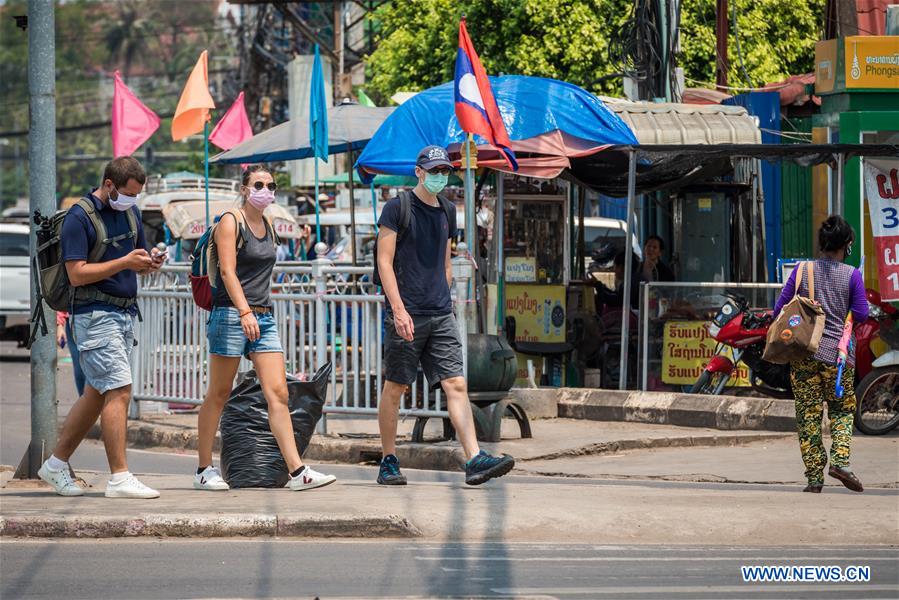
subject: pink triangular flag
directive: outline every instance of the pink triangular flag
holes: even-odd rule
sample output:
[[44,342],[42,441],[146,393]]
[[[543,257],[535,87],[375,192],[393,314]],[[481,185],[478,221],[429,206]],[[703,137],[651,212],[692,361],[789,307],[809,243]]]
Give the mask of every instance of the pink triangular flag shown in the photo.
[[118,70],[114,74],[114,92],[112,112],[112,133],[113,153],[114,157],[129,156],[148,139],[149,139],[160,125],[160,118],[139,100],[123,82]]
[[209,141],[223,150],[229,150],[253,136],[251,126],[244,105],[244,92],[240,92],[235,101],[215,127],[209,137]]

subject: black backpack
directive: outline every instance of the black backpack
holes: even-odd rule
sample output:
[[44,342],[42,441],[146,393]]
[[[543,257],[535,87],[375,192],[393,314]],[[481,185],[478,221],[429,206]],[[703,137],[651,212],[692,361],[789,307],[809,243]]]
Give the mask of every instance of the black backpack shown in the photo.
[[[54,311],[71,312],[76,301],[101,301],[126,309],[136,304],[136,299],[115,297],[102,292],[94,285],[78,287],[71,286],[62,256],[62,227],[68,211],[60,211],[49,217],[44,217],[39,212],[35,212],[37,251],[33,259],[33,283],[39,291],[39,296]],[[126,211],[129,228],[127,233],[109,239],[105,223],[95,209],[93,201],[88,198],[81,198],[77,204],[86,214],[96,233],[96,239],[87,259],[87,263],[96,263],[100,261],[109,245],[117,246],[128,239],[134,240],[135,248],[138,231],[138,216],[133,207]],[[30,348],[40,327],[42,334],[46,335],[47,330],[41,302],[38,302],[31,320],[33,328],[27,347]]]
[[[401,190],[397,196],[400,201],[399,228],[397,232],[397,248],[404,235],[410,226],[411,220],[412,192],[407,190]],[[452,227],[456,220],[456,209],[454,204],[450,201],[442,196],[437,197],[446,214],[448,228]],[[372,282],[378,286],[382,286],[378,265],[378,242],[376,237],[374,249]],[[396,273],[396,254],[394,260],[394,268]]]

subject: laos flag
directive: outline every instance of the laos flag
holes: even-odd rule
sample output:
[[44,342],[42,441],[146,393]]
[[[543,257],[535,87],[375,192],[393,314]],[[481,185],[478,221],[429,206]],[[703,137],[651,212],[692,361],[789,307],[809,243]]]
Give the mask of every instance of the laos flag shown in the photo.
[[460,21],[459,36],[459,46],[456,60],[454,93],[455,101],[455,113],[462,130],[482,137],[491,145],[500,150],[510,168],[517,171],[518,165],[511,147],[511,142],[494,98],[487,74],[481,64],[467,31],[464,18]]

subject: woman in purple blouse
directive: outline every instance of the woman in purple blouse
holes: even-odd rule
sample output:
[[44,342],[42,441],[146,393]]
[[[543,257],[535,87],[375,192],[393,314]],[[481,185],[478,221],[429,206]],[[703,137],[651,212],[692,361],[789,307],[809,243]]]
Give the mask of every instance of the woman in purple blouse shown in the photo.
[[[799,441],[808,484],[804,492],[821,493],[827,456],[822,440],[822,404],[827,402],[832,441],[828,474],[842,482],[850,491],[863,492],[863,485],[849,467],[850,450],[856,401],[854,390],[855,368],[854,336],[848,352],[848,360],[843,372],[844,396],[838,399],[835,394],[839,343],[847,316],[851,310],[855,325],[865,321],[869,315],[862,274],[859,270],[842,262],[851,254],[855,233],[846,220],[837,215],[831,215],[821,226],[818,235],[821,257],[814,262],[815,301],[821,305],[826,316],[824,332],[817,353],[812,357],[791,364],[791,380],[794,394]],[[801,263],[790,275],[775,306],[775,317],[796,293],[796,273],[805,266]],[[803,277],[798,294],[809,297],[808,278]]]

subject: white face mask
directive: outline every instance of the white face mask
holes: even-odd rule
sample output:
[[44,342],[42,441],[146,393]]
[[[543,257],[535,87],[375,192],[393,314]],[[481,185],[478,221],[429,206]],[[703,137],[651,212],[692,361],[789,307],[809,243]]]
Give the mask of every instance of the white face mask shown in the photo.
[[113,199],[110,195],[109,199],[109,203],[112,208],[119,211],[126,211],[138,204],[138,196],[131,196],[121,193],[116,188],[117,198]]

